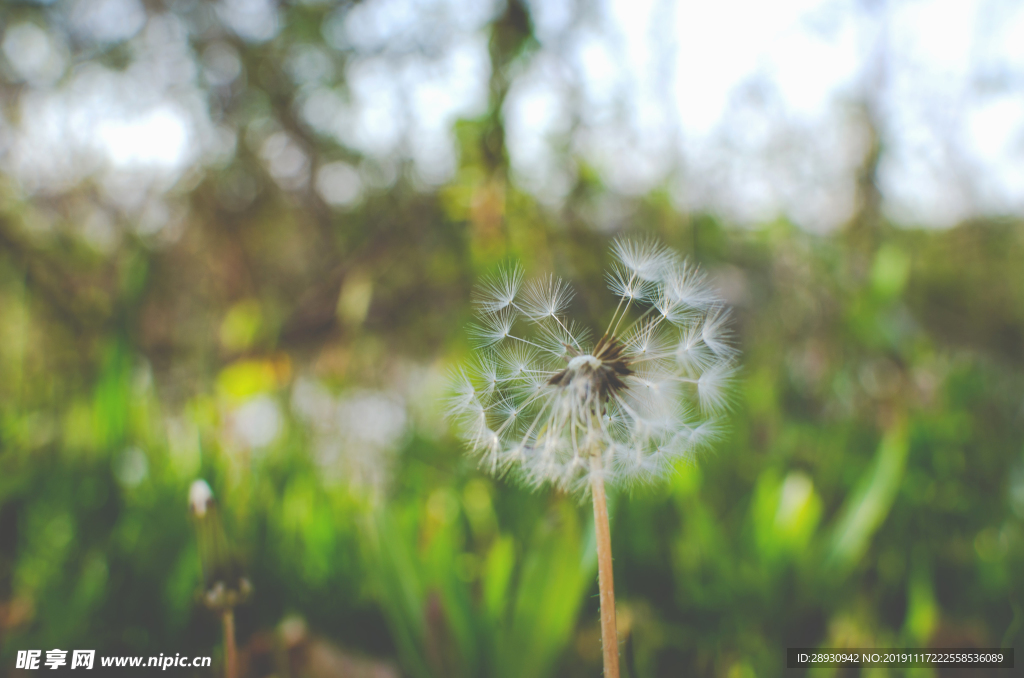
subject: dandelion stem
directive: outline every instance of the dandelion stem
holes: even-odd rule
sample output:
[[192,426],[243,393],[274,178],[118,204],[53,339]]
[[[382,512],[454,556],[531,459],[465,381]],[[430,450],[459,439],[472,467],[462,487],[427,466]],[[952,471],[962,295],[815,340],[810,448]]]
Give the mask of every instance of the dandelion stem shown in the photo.
[[235,625],[234,621],[233,608],[227,606],[223,613],[223,628],[225,655],[225,678],[237,678],[237,652],[235,640]]
[[508,333],[507,337],[521,342],[525,344],[529,345],[542,351],[545,351],[554,355],[557,355],[557,353],[547,348],[537,344],[531,341],[509,334]]
[[629,309],[633,299],[631,297],[627,302],[625,308],[623,309],[622,314],[619,318],[614,327],[612,331],[612,336],[616,335],[618,331],[618,328],[622,321],[625,317]]
[[601,473],[601,460],[599,456],[591,459],[595,472],[592,476],[592,491],[598,558],[598,567],[600,598],[600,609],[604,671],[604,678],[619,678],[618,640],[617,636],[610,527],[604,483]]
[[[651,306],[642,314],[634,321],[633,325],[635,325],[641,321],[655,310],[656,310],[656,306]],[[655,321],[660,323],[661,319]],[[661,317],[664,318],[664,316]]]
[[621,308],[624,298],[620,297],[619,301],[614,313],[609,322],[608,326],[604,332],[603,337],[607,337],[609,334]]
[[557,315],[550,316],[553,317],[561,328],[572,341],[581,352],[582,348],[577,340],[574,335],[570,332],[566,326],[562,321]]
[[[615,311],[604,334],[606,338],[612,330],[613,323],[615,323],[622,305],[622,303],[625,297],[620,297],[620,298]],[[627,284],[627,288],[631,286],[636,280],[636,276],[634,272]],[[632,299],[630,296],[630,302]],[[628,302],[627,304],[627,310],[628,308]],[[619,320],[621,323],[621,318]]]

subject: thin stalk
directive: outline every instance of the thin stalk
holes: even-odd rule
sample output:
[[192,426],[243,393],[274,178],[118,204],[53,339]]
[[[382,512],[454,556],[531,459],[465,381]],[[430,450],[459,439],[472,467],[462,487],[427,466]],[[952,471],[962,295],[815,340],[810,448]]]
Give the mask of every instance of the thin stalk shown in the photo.
[[629,309],[633,299],[631,297],[627,302],[625,307],[623,310],[621,315],[618,319],[612,331],[612,336],[616,335],[618,331],[618,328],[622,321],[625,317]]
[[600,608],[604,674],[604,678],[620,678],[617,635],[610,527],[604,483],[600,473],[601,465],[600,457],[595,457],[593,463],[597,473],[593,474],[592,490],[598,559],[599,588],[600,594]]
[[225,653],[225,678],[237,678],[237,652],[235,638],[235,626],[234,621],[233,608],[227,607],[223,613],[223,629]]

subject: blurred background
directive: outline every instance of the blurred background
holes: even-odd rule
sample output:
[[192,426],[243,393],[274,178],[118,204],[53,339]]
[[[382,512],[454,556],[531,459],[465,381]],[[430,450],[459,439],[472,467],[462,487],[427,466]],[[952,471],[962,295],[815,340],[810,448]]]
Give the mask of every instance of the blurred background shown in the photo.
[[596,572],[590,509],[573,497],[522,489],[479,472],[441,417],[447,372],[471,353],[465,333],[474,282],[511,257],[534,276],[553,271],[573,281],[581,320],[610,312],[603,277],[610,240],[620,234],[654,235],[704,267],[733,307],[743,367],[724,442],[660,486],[611,496],[624,676],[781,676],[787,647],[1011,647],[1024,637],[1024,10],[1011,0],[677,0],[367,0],[358,3],[287,0],[25,0],[0,6],[0,666],[11,671],[17,649],[96,649],[99,655],[212,655],[214,667],[178,675],[219,676],[224,662],[219,619],[202,604],[203,568],[187,491],[197,477],[210,483],[227,536],[254,591],[236,613],[243,676],[573,677],[601,675]]

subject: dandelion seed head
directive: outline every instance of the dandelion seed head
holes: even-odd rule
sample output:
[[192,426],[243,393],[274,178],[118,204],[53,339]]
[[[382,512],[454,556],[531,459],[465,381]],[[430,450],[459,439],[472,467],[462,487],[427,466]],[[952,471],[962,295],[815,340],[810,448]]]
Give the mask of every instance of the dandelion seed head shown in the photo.
[[481,283],[475,298],[479,318],[469,331],[478,349],[474,365],[456,372],[446,409],[481,466],[496,476],[509,475],[532,487],[551,485],[568,492],[586,492],[595,479],[630,486],[659,481],[679,459],[690,459],[717,440],[722,428],[716,417],[728,408],[738,352],[731,340],[728,313],[700,270],[657,242],[622,239],[612,244],[613,266],[606,279],[618,303],[606,329],[599,336],[566,316],[574,291],[562,280],[551,275],[526,283],[520,266],[509,266]]

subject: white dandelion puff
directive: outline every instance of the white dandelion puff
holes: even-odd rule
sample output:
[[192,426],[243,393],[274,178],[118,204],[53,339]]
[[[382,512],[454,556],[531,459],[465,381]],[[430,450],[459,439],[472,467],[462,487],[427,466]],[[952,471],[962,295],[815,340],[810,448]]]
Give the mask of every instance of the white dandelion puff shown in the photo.
[[522,269],[514,266],[483,282],[476,296],[480,319],[469,331],[480,351],[475,367],[457,372],[447,410],[482,467],[495,476],[508,474],[535,488],[549,484],[569,493],[589,494],[593,502],[600,591],[605,675],[618,675],[617,635],[615,631],[611,543],[605,484],[639,485],[659,481],[680,460],[691,460],[717,440],[722,428],[716,417],[728,407],[737,351],[731,340],[726,310],[697,268],[682,261],[672,250],[652,241],[616,240],[611,249],[616,262],[606,280],[618,300],[605,331],[593,342],[584,327],[564,316],[574,295],[569,285],[552,275],[523,286]]
[[514,265],[483,281],[475,297],[480,316],[469,332],[480,351],[474,366],[456,372],[447,409],[483,468],[496,475],[510,474],[531,486],[552,485],[568,492],[585,492],[606,482],[634,485],[658,481],[679,459],[690,459],[715,440],[721,426],[712,418],[727,409],[737,352],[730,339],[727,311],[710,288],[702,272],[656,242],[617,241],[611,247],[616,261],[606,280],[619,302],[603,334],[592,333],[565,316],[574,293],[565,282],[551,275],[524,285],[522,269]]

